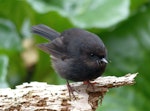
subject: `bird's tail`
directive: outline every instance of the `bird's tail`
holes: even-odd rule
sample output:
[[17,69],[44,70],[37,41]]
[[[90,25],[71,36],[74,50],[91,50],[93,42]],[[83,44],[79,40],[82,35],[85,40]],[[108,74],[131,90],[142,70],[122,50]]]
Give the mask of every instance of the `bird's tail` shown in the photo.
[[32,32],[36,34],[40,35],[49,40],[53,40],[60,36],[60,33],[57,32],[49,27],[46,26],[42,24],[34,26],[31,28],[31,30]]

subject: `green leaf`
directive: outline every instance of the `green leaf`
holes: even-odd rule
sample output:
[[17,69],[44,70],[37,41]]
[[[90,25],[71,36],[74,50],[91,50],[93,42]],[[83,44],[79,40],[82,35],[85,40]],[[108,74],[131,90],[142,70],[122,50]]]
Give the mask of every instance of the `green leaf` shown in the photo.
[[65,0],[53,0],[49,1],[45,0],[28,0],[29,4],[39,13],[45,13],[51,11],[56,11],[63,16],[69,18],[70,20],[75,26],[85,28],[90,28],[94,27],[101,28],[107,28],[116,24],[122,21],[128,17],[129,15],[129,11],[130,1],[128,0],[99,0],[95,1],[91,0],[81,0],[77,2],[76,0],[69,0],[71,1]]
[[16,30],[16,28],[12,22],[11,21],[0,18],[0,50],[7,50],[11,51],[15,50],[19,50],[21,49],[20,45],[21,47],[21,41],[18,34]]
[[32,17],[34,14],[32,10],[29,6],[29,4],[25,1],[27,0],[0,0],[0,17],[5,18],[3,19],[8,19],[14,23],[16,27],[17,31],[20,31],[21,28],[23,23],[26,19],[30,18],[31,21],[32,19]]
[[31,29],[30,20],[29,19],[25,19],[25,20],[22,25],[22,26],[21,30],[22,28],[21,33],[22,34],[24,38],[31,38],[32,37],[31,33]]
[[7,78],[9,85],[11,88],[14,88],[16,85],[21,84],[24,82],[27,82],[26,78],[27,79],[28,79],[27,77],[28,75],[26,74],[29,74],[29,76],[32,76],[30,72],[28,73],[26,73],[30,70],[26,68],[28,67],[25,67],[24,62],[22,59],[21,55],[20,57],[20,52],[14,52],[13,50],[13,53],[10,53],[8,54],[9,58],[9,66]]
[[5,55],[0,55],[0,88],[8,87],[8,85],[6,79],[8,67],[8,62],[9,60],[7,56]]
[[139,11],[137,10],[139,7],[143,7],[144,9],[145,5],[142,5],[147,3],[150,2],[149,0],[131,0],[131,6],[130,7],[131,11]]

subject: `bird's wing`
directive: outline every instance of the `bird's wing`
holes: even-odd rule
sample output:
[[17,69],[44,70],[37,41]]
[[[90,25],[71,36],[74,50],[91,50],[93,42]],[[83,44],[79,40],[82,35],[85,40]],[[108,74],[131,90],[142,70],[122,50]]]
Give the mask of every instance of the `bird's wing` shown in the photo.
[[61,37],[59,38],[58,38],[49,43],[46,43],[38,44],[38,47],[42,50],[49,54],[50,54],[55,57],[60,58],[69,57],[69,55],[67,55],[67,50],[65,46],[67,46],[63,44],[62,39],[64,38]]

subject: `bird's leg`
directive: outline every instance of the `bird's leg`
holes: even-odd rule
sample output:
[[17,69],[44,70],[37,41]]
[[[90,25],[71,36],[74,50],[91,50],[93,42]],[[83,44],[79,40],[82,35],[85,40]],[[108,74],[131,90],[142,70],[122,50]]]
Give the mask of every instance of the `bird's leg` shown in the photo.
[[70,100],[72,95],[75,100],[76,98],[73,92],[74,92],[74,91],[70,85],[68,80],[66,80],[67,84],[67,86],[69,94]]

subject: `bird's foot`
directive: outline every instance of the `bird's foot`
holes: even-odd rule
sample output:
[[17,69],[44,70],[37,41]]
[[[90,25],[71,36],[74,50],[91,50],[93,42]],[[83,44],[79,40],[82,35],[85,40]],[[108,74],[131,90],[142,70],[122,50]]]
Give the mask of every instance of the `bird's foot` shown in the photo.
[[82,83],[87,85],[87,90],[90,86],[93,90],[94,91],[95,90],[94,85],[98,83],[94,82],[92,82],[92,83],[88,80],[84,81],[82,81],[84,82]]
[[72,97],[75,101],[76,99],[76,98],[73,92],[76,91],[70,86],[72,85],[70,85],[68,80],[66,80],[67,82],[67,86],[69,94],[70,100]]

